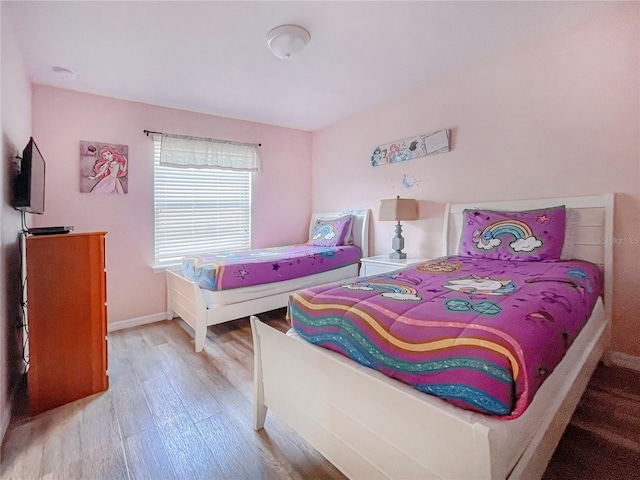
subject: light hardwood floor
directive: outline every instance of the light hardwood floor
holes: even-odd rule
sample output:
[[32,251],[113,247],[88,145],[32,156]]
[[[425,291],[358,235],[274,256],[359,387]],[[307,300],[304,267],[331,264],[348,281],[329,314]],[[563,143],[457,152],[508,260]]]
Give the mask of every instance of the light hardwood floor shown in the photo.
[[[179,478],[192,479],[342,479],[342,474],[273,415],[268,415],[265,429],[258,432],[252,430],[253,351],[248,320],[244,319],[209,328],[204,353],[195,354],[190,329],[180,319],[109,333],[109,390],[32,417],[18,413],[9,428],[2,448],[1,479],[126,479],[130,478],[165,479]],[[545,475],[545,479],[574,478],[640,478],[640,465],[634,470],[634,455],[640,456],[640,387],[640,373],[599,367]],[[588,464],[600,461],[597,454],[584,452],[580,459],[581,476],[571,476],[576,470],[573,447],[603,449],[580,444],[586,433],[615,446],[605,454],[619,456],[622,467],[613,470],[614,476],[591,476],[603,471]],[[281,330],[288,328],[282,309],[260,317]]]
[[[48,478],[121,479],[129,478],[166,479],[178,478],[237,479],[271,478],[276,479],[343,478],[340,472],[275,417],[268,420],[266,429],[256,433],[252,427],[253,352],[248,320],[237,321],[210,328],[204,353],[194,353],[192,338],[181,320],[175,320],[109,333],[109,390],[55,409],[32,418],[17,418],[9,428],[2,449],[2,478],[29,479]],[[281,310],[271,322],[279,328],[287,329]]]

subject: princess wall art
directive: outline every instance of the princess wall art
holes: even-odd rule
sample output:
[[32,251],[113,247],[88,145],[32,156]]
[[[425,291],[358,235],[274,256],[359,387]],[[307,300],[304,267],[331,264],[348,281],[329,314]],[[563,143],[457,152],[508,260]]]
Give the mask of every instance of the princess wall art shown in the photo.
[[80,141],[80,192],[98,194],[128,194],[128,146],[96,142]]

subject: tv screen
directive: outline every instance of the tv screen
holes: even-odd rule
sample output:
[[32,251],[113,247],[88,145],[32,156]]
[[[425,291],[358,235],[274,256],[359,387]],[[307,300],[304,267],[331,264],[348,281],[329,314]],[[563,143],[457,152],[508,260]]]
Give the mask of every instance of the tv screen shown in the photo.
[[13,186],[13,207],[26,212],[36,214],[44,214],[45,183],[45,161],[40,152],[33,138],[32,137],[23,151],[20,169],[20,172],[15,176]]

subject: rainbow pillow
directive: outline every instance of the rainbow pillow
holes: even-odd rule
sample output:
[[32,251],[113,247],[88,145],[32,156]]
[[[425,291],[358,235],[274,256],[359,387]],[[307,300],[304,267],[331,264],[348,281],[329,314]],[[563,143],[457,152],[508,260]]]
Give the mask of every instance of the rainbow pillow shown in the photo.
[[352,240],[352,222],[353,220],[351,215],[346,215],[335,219],[317,220],[310,238],[308,244],[318,246],[340,246],[349,244]]
[[516,212],[480,210],[463,210],[463,230],[458,255],[505,260],[528,261],[548,260],[559,259],[562,251],[565,235],[566,212],[564,205],[545,209]]

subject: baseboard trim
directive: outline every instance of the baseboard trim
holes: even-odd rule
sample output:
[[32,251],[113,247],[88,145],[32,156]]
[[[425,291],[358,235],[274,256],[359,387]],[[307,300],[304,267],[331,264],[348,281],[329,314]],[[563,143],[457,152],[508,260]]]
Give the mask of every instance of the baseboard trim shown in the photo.
[[0,409],[0,446],[4,442],[4,438],[11,422],[12,416],[14,412],[14,408],[19,387],[22,385],[26,385],[26,372],[20,372],[17,378],[12,383],[7,396],[7,400]]
[[108,331],[110,332],[119,330],[162,321],[167,319],[167,312],[163,312],[155,314],[110,323],[108,323]]
[[631,369],[636,371],[640,371],[640,357],[627,354],[620,352],[610,351],[607,355],[607,360],[612,364],[617,366],[626,368]]
[[13,394],[11,394],[9,399],[4,403],[0,413],[1,417],[0,432],[0,445],[3,443],[5,435],[11,420],[11,415],[13,407]]

